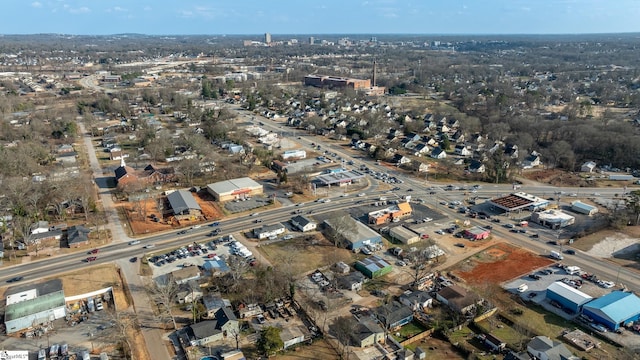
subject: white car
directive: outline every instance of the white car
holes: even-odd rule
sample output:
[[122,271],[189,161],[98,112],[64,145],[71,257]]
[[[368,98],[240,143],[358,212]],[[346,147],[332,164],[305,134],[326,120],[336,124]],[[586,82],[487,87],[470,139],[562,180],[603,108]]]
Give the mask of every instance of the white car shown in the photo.
[[321,200],[322,203],[327,203],[331,202],[331,199],[327,199],[329,198]]
[[528,285],[526,284],[520,284],[522,285],[518,286],[517,291],[520,293],[522,293],[528,290]]
[[140,241],[138,240],[133,240],[135,241],[131,241],[127,244],[130,245],[135,245],[140,244]]
[[154,248],[155,246],[155,244],[147,244],[149,245],[145,245],[144,248],[147,249]]
[[363,197],[367,195],[365,193],[361,193],[357,195],[359,196],[357,197]]
[[283,236],[283,240],[289,240],[293,239],[293,235],[288,234],[288,235]]

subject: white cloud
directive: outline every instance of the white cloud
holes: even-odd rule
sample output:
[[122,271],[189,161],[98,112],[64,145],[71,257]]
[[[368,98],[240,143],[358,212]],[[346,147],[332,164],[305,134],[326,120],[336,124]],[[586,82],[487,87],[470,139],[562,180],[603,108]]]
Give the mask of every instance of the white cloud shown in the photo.
[[82,14],[91,12],[91,10],[87,7],[85,6],[77,8],[71,8],[66,5],[65,4],[65,8],[67,8],[70,13],[75,14]]
[[31,3],[31,7],[37,8],[41,8],[42,7],[42,3],[38,2],[40,1],[36,1]]
[[128,10],[119,6],[115,6],[113,9],[114,11],[119,12],[128,12]]

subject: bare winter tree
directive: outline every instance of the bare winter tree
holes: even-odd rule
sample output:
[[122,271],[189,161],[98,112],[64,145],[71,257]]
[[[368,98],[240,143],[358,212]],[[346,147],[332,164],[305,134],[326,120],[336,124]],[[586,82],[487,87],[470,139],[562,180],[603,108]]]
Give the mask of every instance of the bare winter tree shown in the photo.
[[350,215],[343,211],[338,211],[331,216],[327,221],[330,225],[329,236],[333,239],[335,247],[339,245],[341,240],[342,239],[349,234],[353,234],[356,229],[356,224],[354,219]]
[[147,289],[152,298],[158,305],[161,317],[168,317],[172,322],[174,329],[178,329],[173,311],[173,307],[177,293],[179,289],[178,285],[170,276],[161,278],[164,280],[157,280],[148,285]]

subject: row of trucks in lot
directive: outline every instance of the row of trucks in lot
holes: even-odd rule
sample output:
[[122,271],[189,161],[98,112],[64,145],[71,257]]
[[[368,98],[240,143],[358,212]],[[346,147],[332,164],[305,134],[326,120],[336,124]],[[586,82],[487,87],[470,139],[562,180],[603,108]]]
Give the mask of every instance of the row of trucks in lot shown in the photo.
[[[40,360],[64,360],[68,359],[85,360],[91,360],[90,353],[86,350],[82,350],[75,354],[70,354],[69,349],[67,343],[61,345],[55,344],[51,345],[48,349],[41,349],[39,350],[37,359]],[[100,355],[100,360],[109,360],[108,354],[103,351]]]

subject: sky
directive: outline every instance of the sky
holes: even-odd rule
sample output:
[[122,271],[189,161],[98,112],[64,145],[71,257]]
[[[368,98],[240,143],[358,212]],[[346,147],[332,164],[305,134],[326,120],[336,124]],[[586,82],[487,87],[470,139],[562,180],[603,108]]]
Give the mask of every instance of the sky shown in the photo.
[[566,34],[640,32],[640,0],[221,0],[1,0],[0,34],[23,34],[50,33],[84,35],[102,35],[132,33],[155,35],[173,35],[204,34],[208,35],[241,34],[366,34]]

